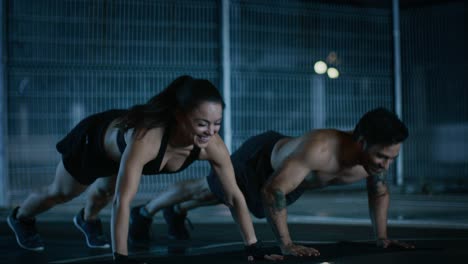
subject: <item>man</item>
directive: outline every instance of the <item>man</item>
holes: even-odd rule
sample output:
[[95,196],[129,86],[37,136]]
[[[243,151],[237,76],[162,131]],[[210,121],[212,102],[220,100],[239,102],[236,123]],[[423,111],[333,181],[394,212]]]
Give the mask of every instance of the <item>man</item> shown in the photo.
[[[408,129],[395,114],[384,108],[377,108],[363,115],[353,131],[342,131],[334,129],[324,129],[314,130],[297,137],[290,137],[271,131],[249,138],[231,157],[236,175],[237,182],[246,199],[250,212],[258,218],[266,217],[273,230],[283,255],[307,256],[320,255],[316,249],[295,244],[291,238],[287,223],[287,207],[299,198],[305,189],[316,189],[339,184],[347,184],[366,179],[369,203],[370,215],[375,232],[377,245],[385,248],[391,245],[409,248],[414,246],[398,241],[389,239],[387,235],[387,215],[389,204],[389,193],[385,176],[390,165],[398,156],[402,142],[408,137]],[[206,181],[200,179],[173,186],[145,205],[133,208],[130,235],[134,240],[149,239],[148,233],[151,223],[151,218],[158,210],[163,209],[165,219],[169,226],[169,232],[175,239],[189,239],[189,234],[184,225],[187,211],[206,202],[223,201],[222,185],[212,170]],[[183,201],[187,202],[172,206]],[[146,220],[146,225],[142,224]]]

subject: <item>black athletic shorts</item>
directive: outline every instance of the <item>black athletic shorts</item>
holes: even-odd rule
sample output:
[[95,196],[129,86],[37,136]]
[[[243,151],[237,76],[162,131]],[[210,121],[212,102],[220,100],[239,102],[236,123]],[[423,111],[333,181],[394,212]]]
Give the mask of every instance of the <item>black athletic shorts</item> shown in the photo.
[[[287,137],[274,131],[267,131],[267,132],[251,137],[240,146],[231,156],[237,183],[245,198],[250,211],[256,218],[265,218],[263,205],[260,192],[262,187],[267,180],[273,173],[273,169],[271,165],[271,153],[276,143],[281,139]],[[224,201],[224,192],[217,176],[212,169],[207,179],[210,189],[220,201]],[[299,188],[286,195],[287,205],[291,204],[304,192]]]
[[84,119],[78,124],[61,140],[57,143],[56,148],[62,155],[62,159],[65,169],[80,183],[84,185],[89,185],[94,182],[97,178],[111,176],[117,174],[120,164],[107,157],[104,148],[104,138],[106,130],[112,121],[124,114],[127,110],[110,110],[104,112],[92,115]]

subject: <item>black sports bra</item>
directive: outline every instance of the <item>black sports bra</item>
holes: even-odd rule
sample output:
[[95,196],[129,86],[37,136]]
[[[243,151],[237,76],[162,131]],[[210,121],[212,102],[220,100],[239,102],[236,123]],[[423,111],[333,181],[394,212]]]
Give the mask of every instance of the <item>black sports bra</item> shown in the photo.
[[[143,168],[143,174],[147,175],[165,173],[176,173],[181,171],[188,167],[192,163],[197,160],[200,152],[200,148],[194,145],[194,147],[185,161],[182,165],[181,168],[176,171],[169,171],[163,170],[159,171],[159,169],[163,160],[164,155],[167,148],[168,140],[169,142],[170,127],[167,127],[164,132],[161,142],[161,145],[158,154],[156,158],[147,163]],[[117,142],[120,152],[123,153],[126,147],[126,143],[125,141],[124,134],[120,129],[117,135]]]

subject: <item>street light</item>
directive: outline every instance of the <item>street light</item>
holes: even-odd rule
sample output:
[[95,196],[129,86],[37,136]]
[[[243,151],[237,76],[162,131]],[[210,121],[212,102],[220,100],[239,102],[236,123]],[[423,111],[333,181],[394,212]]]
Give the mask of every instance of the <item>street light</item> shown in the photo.
[[327,73],[328,77],[332,79],[335,79],[339,77],[339,72],[336,68],[332,67],[330,67],[329,69],[328,67]]
[[317,61],[314,65],[314,69],[317,74],[325,74],[323,73],[327,72],[327,66],[325,62],[321,61]]

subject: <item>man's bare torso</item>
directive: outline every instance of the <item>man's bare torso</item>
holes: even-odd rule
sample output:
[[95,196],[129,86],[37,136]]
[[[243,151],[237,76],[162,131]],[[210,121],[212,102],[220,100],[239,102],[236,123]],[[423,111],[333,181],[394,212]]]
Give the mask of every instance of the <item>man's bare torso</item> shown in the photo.
[[[327,162],[323,163],[317,168],[311,171],[305,178],[301,185],[309,189],[313,189],[322,188],[330,185],[349,184],[358,181],[367,177],[367,173],[361,165],[351,164],[344,160],[341,154],[346,152],[351,153],[350,149],[353,145],[350,133],[342,131],[327,129],[329,130],[316,130],[298,137],[291,137],[285,138],[277,142],[271,154],[271,162],[272,166],[275,171],[281,168],[282,163],[289,157],[303,151],[307,151],[306,147],[315,144],[307,144],[312,140],[322,140],[325,146],[324,155],[329,155]],[[345,159],[349,160],[349,157]]]

